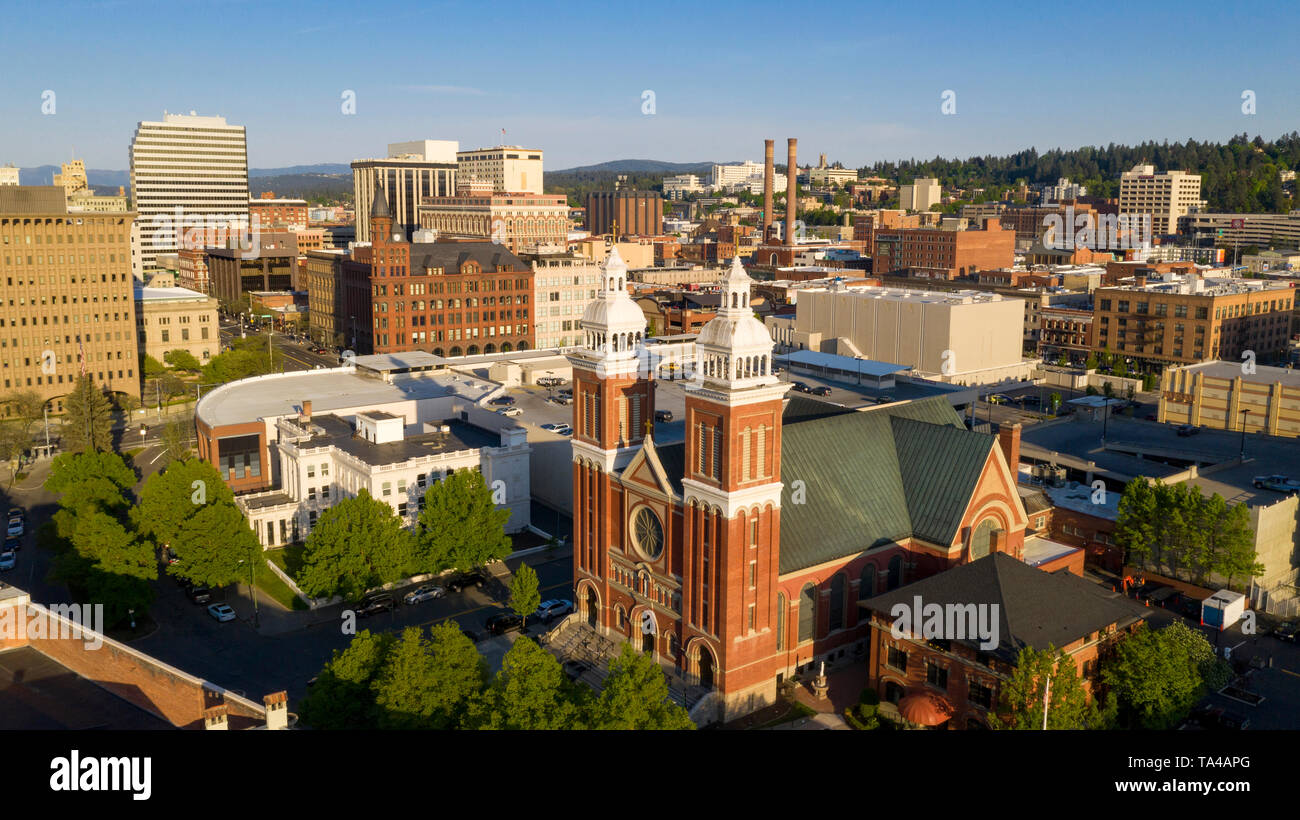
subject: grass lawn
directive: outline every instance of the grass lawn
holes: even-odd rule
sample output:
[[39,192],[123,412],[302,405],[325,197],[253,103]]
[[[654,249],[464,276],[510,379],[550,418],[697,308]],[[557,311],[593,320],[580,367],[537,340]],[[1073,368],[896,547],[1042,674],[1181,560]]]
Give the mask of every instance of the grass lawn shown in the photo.
[[767,709],[763,710],[762,718],[766,718],[761,725],[747,728],[764,729],[787,723],[802,717],[808,717],[818,714],[815,710],[796,700],[780,698],[777,703]]
[[[286,607],[295,610],[306,609],[307,605],[268,567],[260,563],[257,568],[255,578],[258,589]],[[283,561],[282,550],[272,550],[265,553],[267,560],[275,562],[281,569],[286,571]]]

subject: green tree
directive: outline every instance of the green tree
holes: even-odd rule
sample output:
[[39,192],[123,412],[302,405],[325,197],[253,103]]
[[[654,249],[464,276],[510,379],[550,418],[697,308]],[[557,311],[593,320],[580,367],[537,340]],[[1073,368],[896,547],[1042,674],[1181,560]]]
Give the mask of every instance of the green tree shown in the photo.
[[301,590],[314,597],[341,595],[348,601],[359,601],[369,588],[400,579],[412,564],[413,539],[389,504],[373,499],[364,487],[356,497],[344,499],[324,512],[306,540],[302,555],[302,566],[297,579]]
[[166,371],[166,366],[151,356],[146,355],[144,358],[143,369],[144,376],[151,379],[161,377]]
[[184,550],[182,543],[187,524],[199,506],[217,504],[234,505],[234,495],[217,470],[209,463],[198,459],[171,462],[164,470],[150,476],[144,483],[139,494],[139,502],[131,511],[132,521],[137,530],[161,545]]
[[202,366],[194,355],[187,350],[183,349],[175,349],[164,353],[164,361],[171,366],[181,370],[196,372],[200,371]]
[[0,423],[0,461],[14,463],[14,477],[16,478],[17,469],[16,463],[26,451],[30,443],[30,437],[22,430],[20,425],[11,423]]
[[335,651],[300,704],[299,711],[303,722],[314,729],[331,730],[374,729],[378,723],[378,709],[372,689],[372,684],[380,673],[396,639],[394,635],[363,630],[355,635],[347,648]]
[[[1051,645],[1045,650],[1039,651],[1029,647],[1022,648],[1011,676],[1002,688],[997,720],[989,722],[993,727],[1020,730],[1037,730],[1043,727],[1044,699],[1048,700],[1047,729],[1083,729],[1099,727],[1099,717],[1088,699],[1079,677],[1075,660]],[[1050,692],[1046,684],[1050,679]]]
[[1117,644],[1114,657],[1102,668],[1102,679],[1116,701],[1119,718],[1125,726],[1148,729],[1169,729],[1181,720],[1203,693],[1203,681],[1200,671],[1201,657],[1178,632],[1166,636],[1168,630],[1156,631],[1144,624],[1134,634]]
[[584,729],[578,690],[569,682],[556,658],[527,637],[519,637],[503,659],[501,669],[493,683],[485,692],[481,704],[471,710],[470,724],[482,729],[532,730]]
[[1099,362],[1096,354],[1090,352],[1085,361],[1085,369],[1090,370],[1095,370],[1099,367]]
[[160,390],[165,399],[169,400],[175,396],[179,396],[187,392],[187,386],[184,381],[173,373],[168,372],[161,375],[158,379],[159,390]]
[[510,516],[510,509],[497,507],[481,473],[474,470],[459,470],[441,481],[434,482],[425,493],[425,506],[418,519],[413,570],[417,572],[437,572],[449,568],[465,571],[492,561],[505,559],[511,553],[511,541],[503,529]]
[[671,700],[666,679],[663,672],[649,655],[636,652],[629,643],[625,643],[619,656],[612,660],[601,694],[590,707],[589,725],[595,729],[668,730],[696,728],[684,709]]
[[141,399],[129,393],[118,393],[115,398],[115,402],[118,409],[128,421],[136,410],[140,408],[141,404]]
[[1118,504],[1118,513],[1115,531],[1116,543],[1125,550],[1127,562],[1143,566],[1154,554],[1157,535],[1156,503],[1155,489],[1148,479],[1140,477],[1130,481],[1125,487]]
[[127,506],[127,491],[136,483],[136,474],[116,452],[88,451],[79,453],[64,453],[55,457],[44,486],[50,492],[61,494],[60,506],[75,513],[85,509],[97,509],[116,515],[124,513]]
[[10,419],[18,426],[24,436],[30,437],[35,423],[43,418],[46,404],[46,400],[37,392],[33,390],[23,390],[8,395],[2,402],[8,406]]
[[65,399],[65,417],[62,430],[66,449],[72,452],[82,452],[88,450],[106,450],[111,448],[111,428],[112,424],[111,405],[102,388],[98,387],[87,374],[78,378],[72,390]]
[[526,618],[534,612],[540,604],[539,581],[536,573],[531,566],[521,563],[512,580],[510,592],[510,604],[513,611],[523,619],[526,626]]
[[453,622],[447,621],[435,628],[433,640],[426,640],[419,628],[407,628],[392,648],[371,687],[379,715],[378,726],[383,729],[454,729],[472,701],[481,694],[486,675],[486,663],[477,652],[472,642],[462,634]]
[[151,544],[140,540],[115,517],[99,509],[84,508],[77,513],[70,548],[56,556],[52,568],[53,576],[67,583],[78,596],[90,603],[105,605],[105,624],[114,625],[126,619],[132,609],[142,612],[152,603],[154,591],[149,582],[157,578],[157,565]]
[[164,449],[163,453],[164,465],[189,458],[191,451],[190,443],[192,439],[192,423],[184,419],[174,419],[166,423],[162,431],[161,440]]

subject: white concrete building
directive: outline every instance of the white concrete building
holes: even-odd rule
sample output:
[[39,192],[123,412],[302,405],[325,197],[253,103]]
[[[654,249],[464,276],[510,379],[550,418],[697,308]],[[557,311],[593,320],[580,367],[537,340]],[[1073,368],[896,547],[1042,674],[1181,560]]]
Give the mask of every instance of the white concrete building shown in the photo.
[[940,203],[942,190],[937,178],[916,178],[911,185],[904,185],[900,187],[900,208],[906,211],[928,211],[932,206]]
[[1121,174],[1119,197],[1119,212],[1120,216],[1150,214],[1153,234],[1159,235],[1177,233],[1179,217],[1203,208],[1206,203],[1200,197],[1202,180],[1200,175],[1178,170],[1157,174],[1153,165],[1136,165],[1130,170]]
[[678,200],[682,198],[684,194],[699,194],[708,192],[708,188],[696,174],[683,174],[666,177],[662,180],[664,199]]
[[19,169],[11,163],[0,167],[0,185],[9,185],[16,186],[20,184],[19,179]]
[[1022,359],[1025,301],[982,291],[918,291],[870,286],[849,289],[838,283],[827,288],[812,288],[799,291],[795,318],[770,316],[765,323],[784,349],[805,349],[910,366],[916,375],[953,384],[983,384],[1028,376],[1031,365]]
[[[374,201],[376,189],[384,190],[396,225],[410,227],[419,226],[419,206],[425,198],[453,196],[457,189],[457,156],[458,142],[443,140],[420,140],[387,144],[388,156],[384,158],[357,159],[352,162],[354,202],[365,208]],[[355,242],[371,242],[369,219],[359,218],[355,224]]]
[[163,121],[139,121],[131,146],[131,198],[141,233],[141,258],[144,271],[154,270],[157,255],[175,252],[184,245],[216,244],[224,247],[226,231],[245,231],[248,227],[248,171],[245,127],[228,124],[223,116],[199,116],[193,111],[186,115],[164,113]]
[[463,177],[490,182],[495,193],[526,193],[541,194],[543,190],[543,151],[539,149],[528,149],[517,146],[498,146],[494,147],[457,152],[458,172]]
[[718,190],[734,184],[747,183],[750,177],[758,177],[761,181],[764,171],[764,164],[745,160],[743,163],[726,165],[718,164],[713,165],[711,170],[710,185],[713,190]]

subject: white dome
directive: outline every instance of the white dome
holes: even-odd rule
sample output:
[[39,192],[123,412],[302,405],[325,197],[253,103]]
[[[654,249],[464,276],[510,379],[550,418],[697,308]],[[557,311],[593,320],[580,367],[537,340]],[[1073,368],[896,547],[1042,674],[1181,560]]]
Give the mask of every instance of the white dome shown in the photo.
[[647,322],[644,313],[631,299],[624,294],[623,298],[603,298],[599,296],[586,305],[581,322],[584,328],[595,330],[645,332]]
[[717,348],[743,353],[752,352],[769,352],[774,345],[770,334],[760,321],[752,316],[738,318],[718,316],[708,322],[701,330],[696,342],[697,346]]

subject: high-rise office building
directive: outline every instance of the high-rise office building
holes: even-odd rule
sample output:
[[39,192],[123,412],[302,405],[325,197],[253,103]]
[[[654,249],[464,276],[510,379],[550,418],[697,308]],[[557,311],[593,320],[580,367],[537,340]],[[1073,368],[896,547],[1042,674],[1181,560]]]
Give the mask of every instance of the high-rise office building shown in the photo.
[[1177,233],[1179,217],[1204,206],[1205,202],[1200,199],[1201,187],[1201,175],[1178,170],[1156,175],[1154,165],[1139,165],[1121,174],[1119,198],[1119,215],[1150,215],[1153,232],[1156,236]]
[[543,151],[534,149],[525,149],[518,146],[499,146],[495,147],[457,152],[459,172],[462,177],[477,179],[491,183],[492,191],[499,193],[526,193],[541,194],[543,190]]
[[134,213],[69,213],[63,186],[4,186],[0,188],[0,383],[6,393],[31,390],[52,401],[53,412],[63,412],[63,400],[83,372],[113,392],[139,397],[134,286],[131,268],[131,229]]
[[376,190],[384,191],[386,202],[391,203],[393,222],[409,234],[419,225],[418,209],[424,198],[453,196],[456,192],[458,141],[421,140],[388,144],[388,157],[381,159],[360,159],[352,162],[356,216],[356,241],[360,243],[373,241],[365,209],[374,200]]
[[211,245],[226,246],[233,233],[248,230],[248,171],[245,127],[229,125],[222,116],[199,116],[193,111],[186,115],[164,113],[162,122],[141,121],[138,126],[131,145],[131,189],[140,227],[143,270],[157,270],[156,259],[159,254],[173,254],[183,247]]
[[942,190],[937,178],[916,178],[911,185],[904,185],[900,187],[900,206],[903,210],[912,211],[928,211],[932,206],[940,203]]

